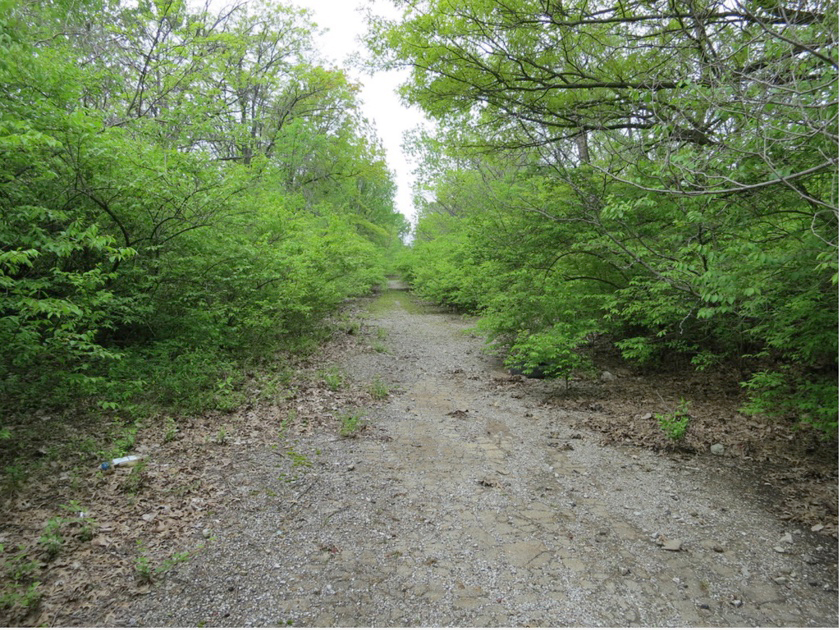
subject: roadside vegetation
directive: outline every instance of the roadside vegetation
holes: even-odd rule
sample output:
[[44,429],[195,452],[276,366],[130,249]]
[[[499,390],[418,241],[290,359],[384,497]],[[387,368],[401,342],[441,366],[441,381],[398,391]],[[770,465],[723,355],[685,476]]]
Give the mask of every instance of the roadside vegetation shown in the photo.
[[771,416],[837,436],[837,364],[837,2],[797,2],[579,2],[426,0],[406,6],[401,21],[373,21],[370,42],[380,68],[409,67],[402,95],[438,123],[433,131],[416,134],[412,146],[421,163],[418,196],[422,204],[414,245],[402,266],[417,294],[482,316],[480,326],[505,354],[509,365],[562,378],[587,367],[587,349],[607,339],[631,363],[661,369],[689,362],[698,370],[733,369],[746,395],[745,413]]
[[[142,464],[108,479],[95,472],[98,463],[160,443],[174,450],[184,440],[195,441],[195,416],[256,403],[283,403],[291,367],[331,332],[325,320],[348,297],[366,293],[383,281],[389,260],[409,226],[393,206],[394,182],[376,133],[358,110],[357,88],[342,70],[323,63],[311,40],[315,27],[308,13],[278,3],[258,1],[218,7],[179,0],[55,0],[0,0],[0,482],[3,510],[0,544],[0,620],[50,623],[50,593],[60,588],[63,558],[72,553],[100,555],[119,547],[114,534],[103,534],[88,516],[113,533],[139,517],[151,488],[160,490],[159,468]],[[158,532],[149,530],[132,551],[138,582],[150,582],[181,558],[163,559]],[[219,421],[202,433],[200,451],[226,448],[238,436],[238,424]],[[170,488],[156,500],[176,510],[197,488]],[[103,490],[119,513],[110,513],[91,495]],[[167,542],[167,554],[179,552]]]

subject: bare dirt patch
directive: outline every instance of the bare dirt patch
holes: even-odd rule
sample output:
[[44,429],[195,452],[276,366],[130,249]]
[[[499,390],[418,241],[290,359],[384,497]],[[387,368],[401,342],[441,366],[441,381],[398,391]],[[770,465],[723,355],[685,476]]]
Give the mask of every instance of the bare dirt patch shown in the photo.
[[[768,487],[741,473],[745,454],[728,443],[723,457],[708,455],[699,421],[689,449],[653,451],[644,432],[617,433],[623,421],[657,411],[625,375],[609,383],[558,384],[510,377],[482,352],[482,342],[466,333],[471,321],[421,305],[404,292],[392,290],[356,305],[315,362],[238,412],[180,420],[176,439],[166,441],[165,422],[138,434],[138,449],[148,455],[141,485],[129,493],[127,470],[110,477],[79,473],[80,483],[57,476],[5,501],[0,532],[7,551],[21,544],[40,562],[42,601],[27,617],[8,618],[12,623],[57,625],[202,626],[521,626],[701,626],[837,626],[837,546],[821,513],[794,522],[779,511],[777,478]],[[47,559],[37,542],[46,518],[74,497],[85,505],[98,526],[90,541],[68,530],[68,542],[55,559]],[[349,437],[341,437],[342,426],[351,416],[361,420]],[[702,400],[681,382],[674,390],[690,393],[700,419]],[[151,582],[138,569],[138,558],[147,558]],[[824,526],[821,532],[810,531],[815,518]],[[654,388],[669,402],[660,382]]]

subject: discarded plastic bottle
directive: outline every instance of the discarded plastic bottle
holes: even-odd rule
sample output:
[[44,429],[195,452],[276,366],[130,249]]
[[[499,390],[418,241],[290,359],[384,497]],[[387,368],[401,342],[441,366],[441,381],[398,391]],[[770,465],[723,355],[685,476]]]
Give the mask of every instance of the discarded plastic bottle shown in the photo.
[[142,456],[136,455],[132,455],[113,459],[108,462],[103,462],[100,466],[100,470],[106,473],[112,473],[116,467],[123,466],[123,467],[132,466],[138,463],[142,458]]

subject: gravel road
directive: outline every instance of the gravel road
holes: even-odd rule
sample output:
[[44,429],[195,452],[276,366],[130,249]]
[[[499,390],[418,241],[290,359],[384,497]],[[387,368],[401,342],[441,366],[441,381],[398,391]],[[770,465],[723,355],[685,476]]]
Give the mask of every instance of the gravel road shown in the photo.
[[760,480],[743,478],[736,468],[711,455],[679,459],[638,449],[599,446],[597,437],[573,428],[578,415],[542,404],[548,389],[563,384],[511,379],[466,331],[472,321],[415,305],[412,297],[393,288],[386,296],[394,308],[366,316],[367,342],[340,359],[341,372],[360,387],[378,380],[392,387],[389,399],[367,413],[368,427],[352,440],[321,432],[290,441],[282,453],[267,448],[238,453],[226,474],[231,490],[229,505],[206,522],[207,546],[126,610],[118,624],[142,626],[817,626],[838,626],[837,551],[835,540],[778,521],[765,507]]

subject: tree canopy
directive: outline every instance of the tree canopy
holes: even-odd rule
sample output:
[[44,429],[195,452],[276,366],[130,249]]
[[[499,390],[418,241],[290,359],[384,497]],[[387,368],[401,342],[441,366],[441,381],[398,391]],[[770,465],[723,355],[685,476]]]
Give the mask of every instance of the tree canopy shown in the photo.
[[491,335],[507,344],[512,363],[555,364],[559,375],[580,364],[578,350],[596,335],[609,336],[628,358],[648,362],[674,352],[684,354],[701,368],[732,360],[740,363],[753,412],[780,413],[833,430],[837,421],[837,3],[832,1],[720,0],[563,1],[539,0],[394,0],[403,13],[399,20],[372,19],[369,40],[378,67],[411,69],[401,94],[438,122],[435,133],[415,138],[415,152],[423,156],[422,209],[411,273],[420,292],[480,312]]
[[0,398],[7,409],[85,401],[126,412],[157,401],[191,406],[218,403],[231,393],[231,362],[271,356],[276,349],[293,345],[346,296],[365,291],[382,277],[384,254],[409,227],[393,205],[394,183],[375,132],[359,111],[358,88],[341,69],[323,65],[312,42],[314,27],[307,12],[271,2],[235,3],[216,12],[177,0],[1,1],[0,6]]

